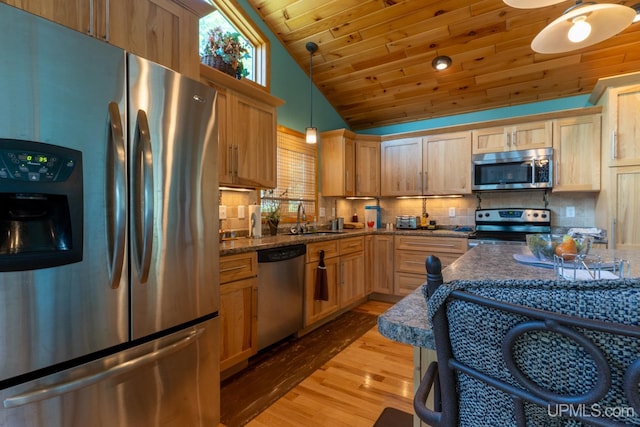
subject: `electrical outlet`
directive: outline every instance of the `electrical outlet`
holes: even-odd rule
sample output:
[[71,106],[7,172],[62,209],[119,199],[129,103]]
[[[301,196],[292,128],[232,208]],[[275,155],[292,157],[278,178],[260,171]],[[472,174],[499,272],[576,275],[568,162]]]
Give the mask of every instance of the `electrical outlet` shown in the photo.
[[237,207],[238,211],[238,219],[244,219],[245,217],[245,207],[244,205],[240,205]]
[[319,210],[319,216],[322,217],[326,217],[326,208],[324,207],[320,207]]
[[568,206],[566,209],[566,217],[575,217],[575,207],[573,206]]
[[227,206],[225,205],[220,205],[219,208],[219,218],[220,220],[228,218],[227,217]]
[[455,217],[456,215],[455,211],[455,207],[450,207],[449,210],[449,217]]

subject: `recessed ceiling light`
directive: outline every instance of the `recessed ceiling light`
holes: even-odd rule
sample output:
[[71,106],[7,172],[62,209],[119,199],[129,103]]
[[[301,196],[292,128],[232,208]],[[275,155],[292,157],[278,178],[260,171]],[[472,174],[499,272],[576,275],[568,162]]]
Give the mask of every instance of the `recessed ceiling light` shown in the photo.
[[432,66],[435,70],[440,71],[444,70],[450,67],[452,63],[452,59],[448,56],[438,56],[432,60]]

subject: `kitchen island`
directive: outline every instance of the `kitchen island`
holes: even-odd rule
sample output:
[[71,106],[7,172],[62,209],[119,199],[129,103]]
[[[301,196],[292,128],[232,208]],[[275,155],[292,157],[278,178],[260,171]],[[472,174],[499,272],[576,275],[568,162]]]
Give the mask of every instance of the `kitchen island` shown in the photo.
[[[520,245],[491,244],[489,245],[479,245],[467,252],[443,270],[444,283],[456,280],[511,279],[555,279],[554,269],[520,263],[514,259],[514,254],[531,255],[526,245]],[[427,319],[427,304],[420,287],[393,306],[378,318],[378,329],[381,334],[389,339],[422,348],[434,349],[433,338]],[[630,277],[640,277],[640,251],[630,250],[610,250],[593,248],[591,253],[600,255],[603,261],[612,260],[614,256],[618,259],[624,259],[630,262],[631,269]]]
[[[553,269],[517,262],[513,255],[526,256],[531,254],[526,245],[484,244],[471,249],[443,270],[444,283],[456,280],[511,279],[554,279],[556,275]],[[431,362],[437,360],[433,336],[427,318],[427,305],[421,286],[378,317],[378,330],[385,337],[395,341],[408,344],[414,347],[414,393]],[[600,255],[603,262],[615,259],[629,260],[631,268],[627,277],[640,277],[640,251],[632,250],[622,250],[592,249],[592,253]],[[427,426],[414,414],[413,427]],[[428,406],[433,405],[428,401]]]

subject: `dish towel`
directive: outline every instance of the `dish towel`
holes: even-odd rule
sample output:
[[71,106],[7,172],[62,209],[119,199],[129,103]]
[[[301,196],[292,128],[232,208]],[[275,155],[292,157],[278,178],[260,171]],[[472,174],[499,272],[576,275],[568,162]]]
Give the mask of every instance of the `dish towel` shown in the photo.
[[324,257],[325,253],[322,249],[319,253],[319,263],[316,272],[316,280],[314,292],[314,300],[329,301],[328,288],[328,280],[326,268],[324,261]]

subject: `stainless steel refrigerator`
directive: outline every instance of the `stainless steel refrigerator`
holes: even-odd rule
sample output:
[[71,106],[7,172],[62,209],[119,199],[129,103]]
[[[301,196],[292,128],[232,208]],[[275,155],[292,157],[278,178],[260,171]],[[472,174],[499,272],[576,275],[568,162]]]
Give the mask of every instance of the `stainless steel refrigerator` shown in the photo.
[[0,426],[110,426],[216,426],[219,420],[217,178],[217,137],[215,90],[111,45],[0,3],[0,226]]

